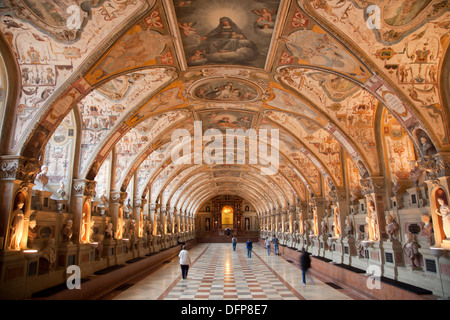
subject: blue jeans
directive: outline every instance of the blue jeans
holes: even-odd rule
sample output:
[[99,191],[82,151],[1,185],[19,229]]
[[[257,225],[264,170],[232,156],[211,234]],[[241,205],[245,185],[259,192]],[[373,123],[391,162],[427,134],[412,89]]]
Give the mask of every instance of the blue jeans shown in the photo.
[[302,280],[303,284],[306,284],[306,271],[307,271],[306,269],[302,269]]
[[247,257],[250,258],[251,258],[251,255],[252,249],[247,249]]
[[270,254],[270,245],[267,246],[267,252],[269,256]]
[[233,245],[233,251],[237,250],[236,249],[236,243],[231,244]]
[[274,253],[275,255],[279,254],[279,245],[278,244],[274,244]]

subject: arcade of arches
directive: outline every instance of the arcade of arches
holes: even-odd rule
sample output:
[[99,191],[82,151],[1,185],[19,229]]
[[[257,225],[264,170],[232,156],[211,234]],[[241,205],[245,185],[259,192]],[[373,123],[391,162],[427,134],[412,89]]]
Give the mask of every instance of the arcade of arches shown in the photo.
[[66,282],[68,265],[79,265],[83,278],[134,259],[155,258],[180,249],[177,242],[198,243],[228,241],[227,232],[262,243],[264,238],[278,235],[284,256],[306,249],[318,261],[334,262],[326,268],[338,268],[336,274],[378,265],[382,278],[427,290],[437,297],[450,293],[450,161],[450,52],[450,2],[439,0],[398,1],[376,0],[369,2],[361,0],[227,0],[97,0],[41,1],[0,0],[0,126],[0,298],[23,298]]

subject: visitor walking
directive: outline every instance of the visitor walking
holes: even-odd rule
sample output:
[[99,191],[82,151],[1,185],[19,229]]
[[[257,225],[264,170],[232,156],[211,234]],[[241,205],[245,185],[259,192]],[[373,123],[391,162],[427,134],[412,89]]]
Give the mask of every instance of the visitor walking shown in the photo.
[[275,255],[279,255],[279,241],[275,234],[274,233],[272,240],[272,242],[274,246],[274,253]]
[[246,244],[247,248],[247,257],[250,258],[251,258],[251,254],[253,246],[252,241],[249,239]]
[[270,255],[270,241],[268,237],[265,238],[265,243],[267,250],[267,254]]
[[234,236],[233,235],[232,241],[233,251],[237,250],[236,249],[237,242],[237,238]]
[[314,282],[311,276],[309,276],[309,274],[307,274],[308,269],[311,267],[311,259],[308,252],[303,248],[302,249],[302,253],[300,257],[300,267],[302,271],[302,284],[305,285],[306,285],[306,276],[308,275],[308,278],[309,278],[311,283],[314,284]]
[[187,278],[189,266],[191,265],[191,261],[189,253],[186,249],[186,245],[183,245],[178,257],[179,257],[180,261],[181,270],[182,274],[182,278],[185,279]]

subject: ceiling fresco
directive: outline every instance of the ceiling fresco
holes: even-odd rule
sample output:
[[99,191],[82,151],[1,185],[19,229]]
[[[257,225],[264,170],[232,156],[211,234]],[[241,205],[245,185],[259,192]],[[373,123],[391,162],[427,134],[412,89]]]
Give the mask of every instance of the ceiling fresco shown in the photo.
[[[370,2],[378,9],[374,28],[367,22],[374,17],[368,14],[369,2],[360,0],[225,0],[170,1],[166,0],[78,0],[58,1],[4,0],[0,10],[0,30],[6,54],[14,61],[17,86],[2,83],[2,93],[17,97],[8,113],[7,143],[1,148],[4,155],[18,155],[37,160],[48,165],[54,190],[63,181],[69,194],[71,179],[96,180],[96,197],[114,192],[127,192],[128,199],[146,198],[150,203],[193,212],[205,201],[217,195],[227,194],[247,197],[259,211],[285,208],[297,202],[305,202],[312,196],[325,196],[335,188],[345,189],[355,199],[362,196],[360,180],[384,175],[393,181],[407,181],[412,161],[449,151],[449,108],[442,96],[449,85],[442,82],[450,35],[450,4],[441,0],[408,1],[376,0]],[[267,175],[268,163],[226,163],[226,155],[210,157],[211,163],[193,163],[194,156],[208,154],[212,145],[205,131],[224,134],[229,130],[240,130],[244,137],[252,129],[257,135],[267,130],[279,130],[279,142],[259,137],[269,148],[267,157],[259,155],[258,160],[272,161],[276,150],[279,155],[278,172]],[[232,149],[248,156],[257,143],[246,137],[244,149]],[[172,140],[172,135],[179,128],[191,136],[185,140]],[[79,21],[68,10],[69,6],[79,7]],[[181,162],[175,162],[171,156],[175,152],[182,153]],[[196,122],[200,122],[200,135],[196,137]],[[422,141],[432,146],[425,151]]]

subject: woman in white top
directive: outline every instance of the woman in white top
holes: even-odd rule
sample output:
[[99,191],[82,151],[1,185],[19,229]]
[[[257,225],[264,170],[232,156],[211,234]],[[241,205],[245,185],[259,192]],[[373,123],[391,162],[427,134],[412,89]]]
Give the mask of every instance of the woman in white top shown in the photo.
[[183,245],[178,257],[179,257],[182,274],[182,278],[185,279],[187,278],[188,270],[191,263],[190,257],[188,252],[186,249],[186,245]]

